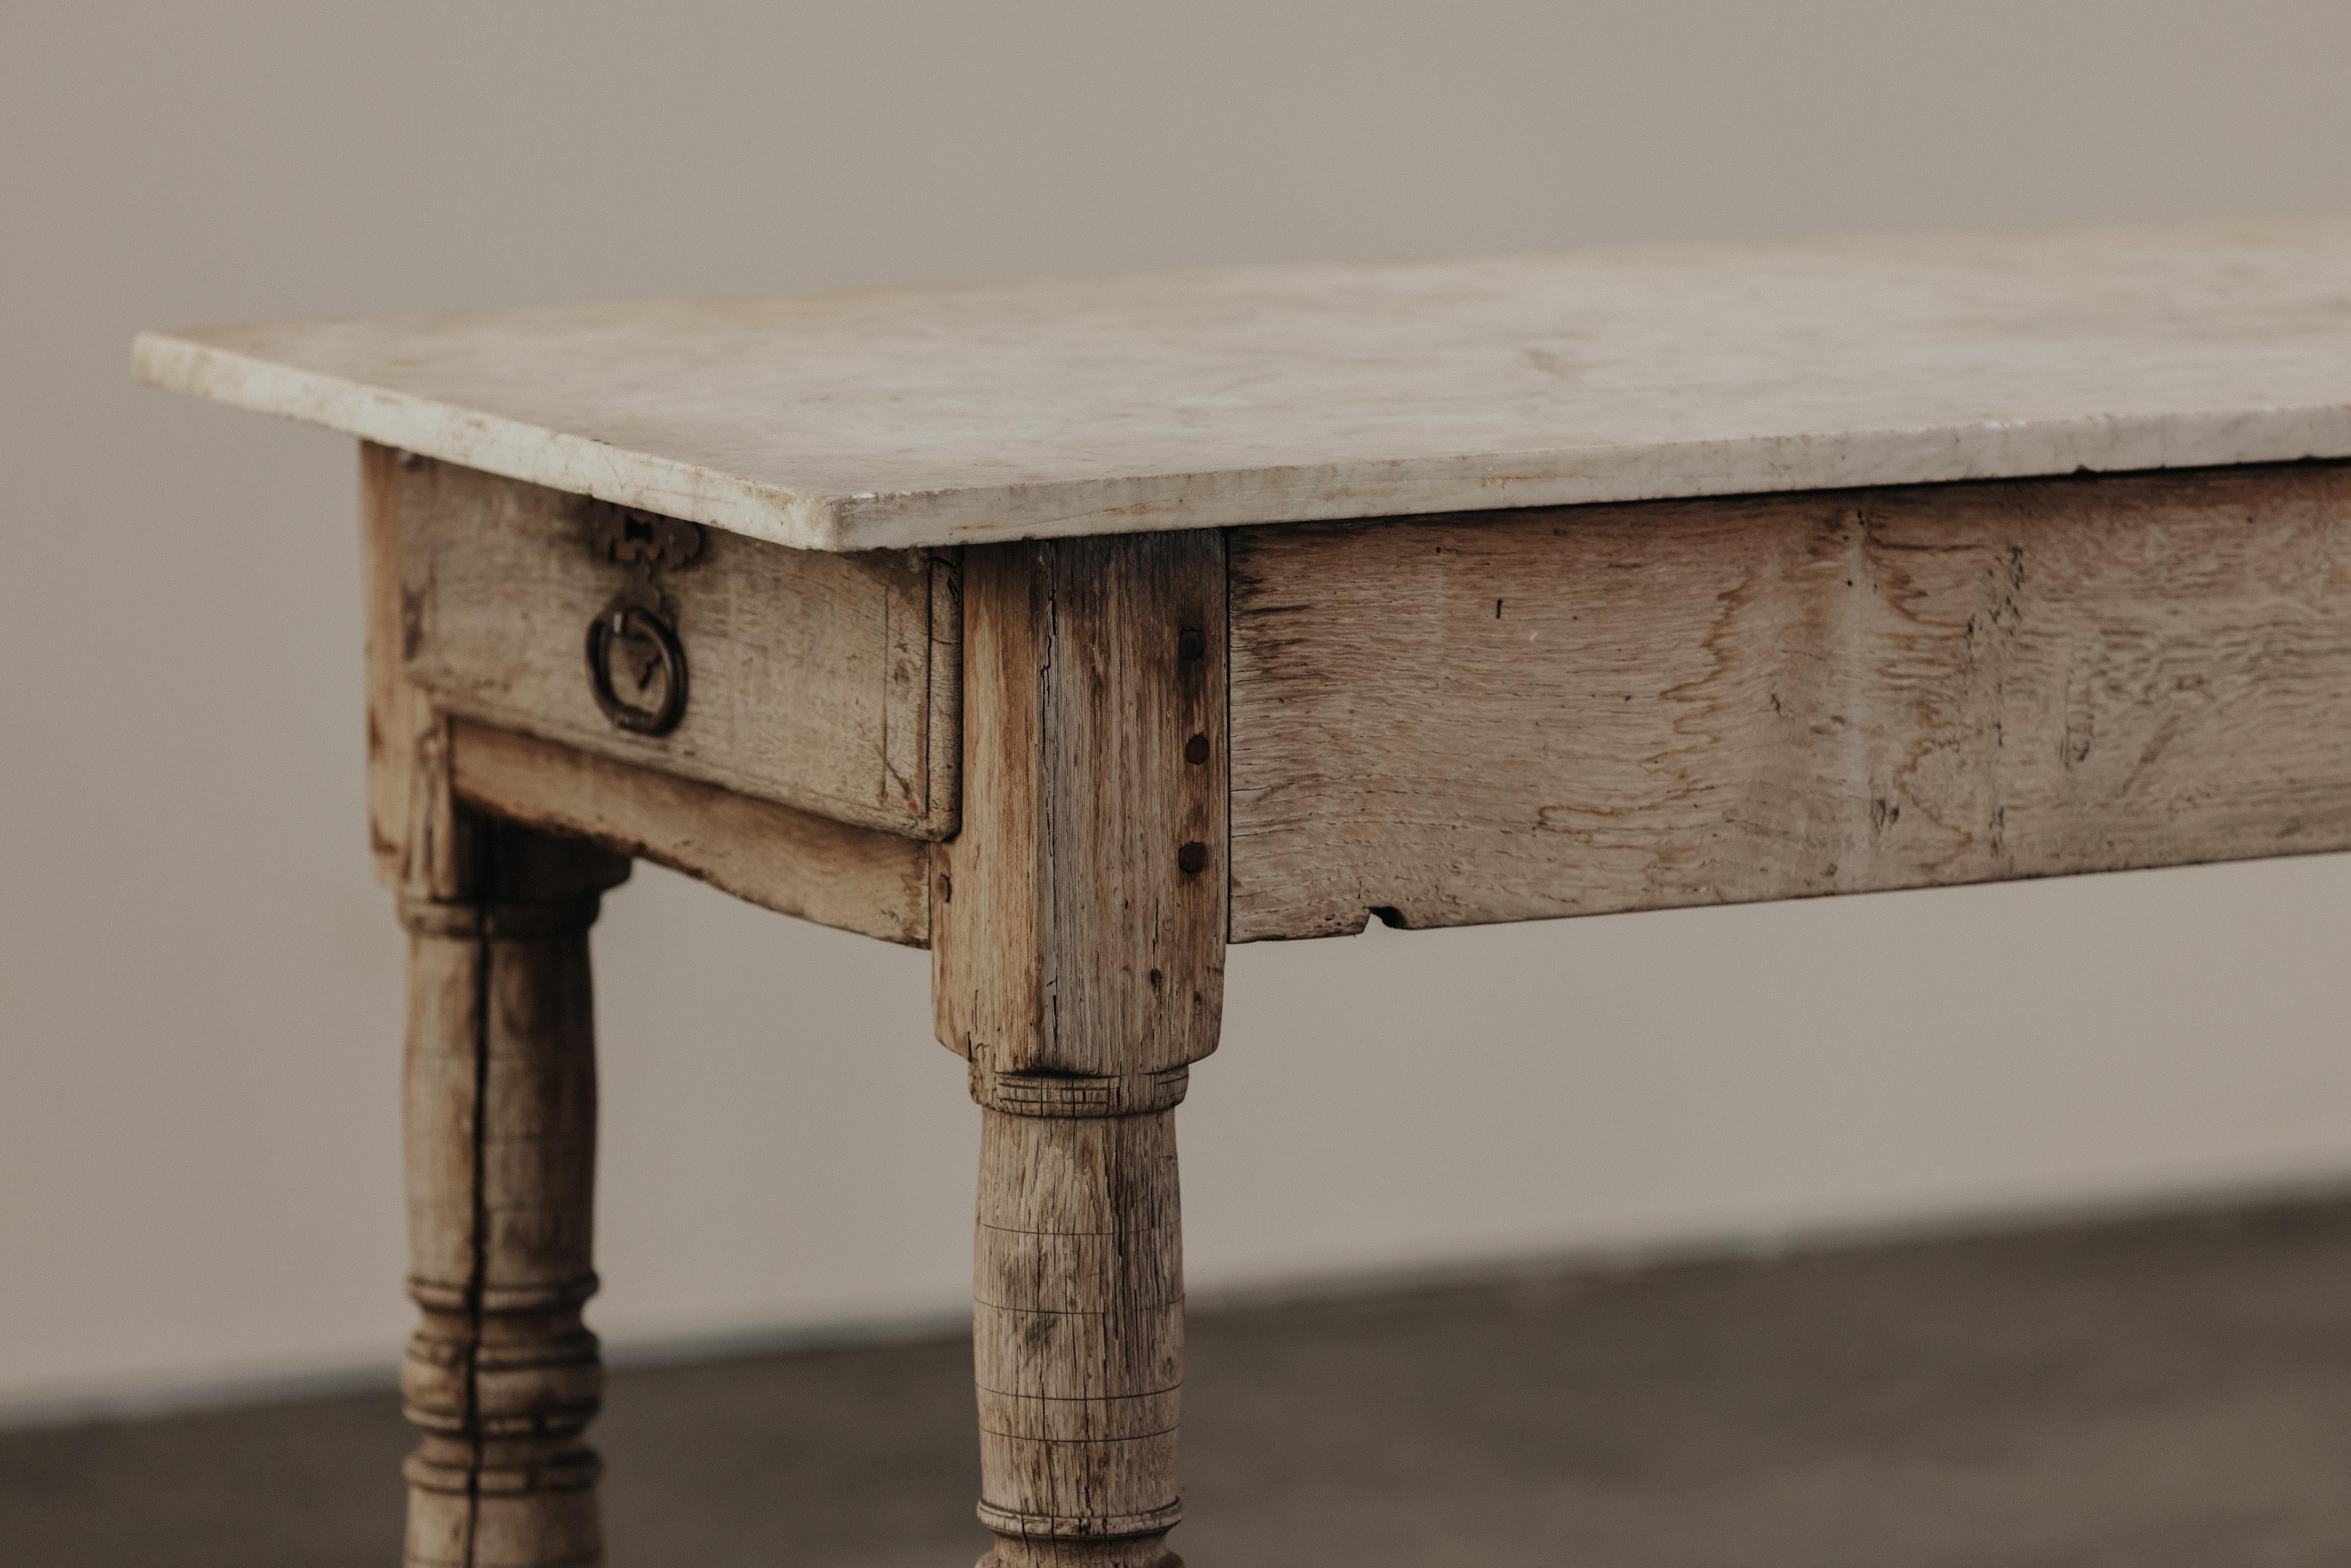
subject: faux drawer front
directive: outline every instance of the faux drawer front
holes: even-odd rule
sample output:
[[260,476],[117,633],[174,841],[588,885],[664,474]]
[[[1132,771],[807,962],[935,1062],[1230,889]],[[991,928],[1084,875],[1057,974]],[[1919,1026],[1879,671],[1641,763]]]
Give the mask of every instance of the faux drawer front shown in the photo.
[[[408,676],[454,713],[843,821],[933,839],[956,828],[959,663],[955,562],[925,551],[814,553],[618,511],[603,502],[374,447],[368,455],[395,503],[402,547],[403,659]],[[684,663],[684,699],[665,733],[650,734],[674,674],[653,635],[656,620]],[[658,610],[615,622],[614,609],[632,601]],[[590,635],[599,622],[620,627],[621,647]],[[590,663],[604,668],[609,685],[601,701]]]

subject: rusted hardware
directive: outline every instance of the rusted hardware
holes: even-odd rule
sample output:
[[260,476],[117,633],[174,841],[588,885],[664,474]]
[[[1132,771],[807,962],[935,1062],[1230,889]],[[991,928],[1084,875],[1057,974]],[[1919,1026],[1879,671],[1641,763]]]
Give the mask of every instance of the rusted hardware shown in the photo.
[[590,550],[601,559],[626,567],[640,568],[648,572],[656,568],[684,569],[698,559],[704,544],[701,528],[692,522],[600,503],[594,505],[588,522]]
[[587,632],[586,655],[594,695],[601,710],[618,727],[632,733],[657,737],[673,731],[683,717],[688,693],[687,662],[662,595],[648,583],[632,582],[613,597],[591,622]]
[[688,664],[672,610],[654,580],[656,569],[684,569],[699,558],[704,544],[701,528],[691,522],[597,503],[587,518],[589,547],[597,559],[630,569],[631,578],[590,623],[584,648],[591,685],[599,707],[616,727],[631,733],[656,737],[672,732],[683,718],[688,696]]

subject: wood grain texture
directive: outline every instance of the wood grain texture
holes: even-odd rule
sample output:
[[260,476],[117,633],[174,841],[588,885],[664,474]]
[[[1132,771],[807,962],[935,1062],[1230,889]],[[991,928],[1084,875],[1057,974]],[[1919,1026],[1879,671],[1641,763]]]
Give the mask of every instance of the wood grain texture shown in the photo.
[[327,425],[479,468],[810,549],[856,549],[1775,490],[2351,455],[2351,221],[2331,220],[2015,236],[1883,238],[1379,266],[1234,269],[766,297],[582,305],[141,335],[133,369],[152,384]]
[[[367,785],[370,843],[376,877],[386,887],[454,890],[452,797],[446,787],[446,727],[427,695],[409,683],[404,671],[401,559],[402,517],[397,453],[363,443],[360,449],[360,512],[366,711]],[[413,863],[409,852],[413,827],[419,852]]]
[[1932,487],[1237,531],[1232,539],[1234,941],[1358,931],[1372,915],[1416,927],[1857,892],[2351,848],[2351,469],[2310,465]]
[[467,822],[454,887],[413,887],[401,901],[411,940],[403,1121],[412,1265],[408,1289],[423,1317],[402,1366],[403,1407],[423,1439],[404,1468],[410,1489],[406,1559],[412,1568],[555,1568],[601,1562],[596,1457],[580,1439],[599,1407],[601,1375],[595,1337],[581,1323],[581,1307],[593,1291],[592,1210],[596,1117],[593,1034],[587,936],[601,891],[626,874],[627,862],[590,844],[488,821]]
[[1225,573],[1221,536],[1204,534],[1042,542],[967,551],[964,586],[966,831],[938,852],[934,915],[934,989],[940,1039],[984,1071],[1092,1075],[1153,1074],[1178,1068],[1213,1051],[1220,1025],[1226,923]]
[[1226,915],[1225,556],[1215,533],[989,547],[967,552],[964,580],[966,803],[962,833],[934,850],[934,974],[941,1040],[965,1055],[984,1120],[975,1267],[975,1326],[983,1479],[980,1518],[998,1538],[987,1568],[1168,1568],[1165,1535],[1181,1516],[1177,1452],[1183,1361],[1181,1246],[1173,1110],[1188,1087],[1188,1064],[1214,1050],[1220,1023]]
[[398,540],[402,670],[441,709],[852,823],[926,838],[952,831],[956,800],[956,661],[933,656],[953,647],[954,561],[914,550],[825,556],[708,532],[693,564],[661,570],[654,579],[684,649],[692,679],[682,721],[658,737],[624,731],[601,711],[585,664],[584,632],[634,574],[597,556],[590,539],[601,502],[370,447],[371,484]]
[[505,819],[586,837],[627,854],[667,865],[763,907],[816,923],[913,946],[926,946],[929,934],[928,846],[920,841],[849,824],[463,719],[452,725],[454,791],[467,805]]
[[1176,1456],[1183,1375],[1183,1291],[1178,1177],[1173,1112],[1083,1119],[1025,1115],[984,1109],[975,1265],[975,1356],[984,1478],[979,1517],[1004,1542],[992,1556],[996,1566],[1066,1562],[1064,1542],[1131,1541],[1125,1554],[1087,1561],[1162,1563],[1158,1541],[1180,1518]]

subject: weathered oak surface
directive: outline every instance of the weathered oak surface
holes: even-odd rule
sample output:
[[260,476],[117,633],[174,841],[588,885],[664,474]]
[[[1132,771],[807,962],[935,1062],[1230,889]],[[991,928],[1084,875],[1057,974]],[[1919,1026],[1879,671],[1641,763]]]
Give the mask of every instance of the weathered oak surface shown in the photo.
[[133,350],[137,373],[153,384],[330,426],[457,463],[805,548],[849,549],[1687,496],[2351,455],[2351,220],[1993,238],[1939,236],[1371,267],[1312,267],[535,308],[144,335]]
[[914,946],[927,945],[930,910],[926,884],[929,846],[919,841],[849,824],[461,719],[452,726],[453,783],[459,800],[506,819],[589,837],[615,850],[677,869],[763,907],[833,927]]
[[987,547],[967,552],[965,829],[935,850],[934,989],[941,1040],[966,1056],[984,1121],[975,1258],[975,1347],[982,1448],[981,1519],[998,1537],[987,1568],[1168,1568],[1165,1534],[1181,1517],[1176,1445],[1182,1385],[1183,1284],[1174,1111],[1188,1086],[1188,1064],[1214,1051],[1220,1025],[1227,909],[1223,537],[1192,533]]
[[599,557],[590,535],[604,507],[587,498],[369,446],[369,483],[398,538],[402,674],[444,709],[851,822],[926,838],[951,832],[955,821],[956,663],[954,564],[917,550],[836,555],[794,550],[705,529],[693,563],[644,575],[666,603],[691,674],[682,722],[667,736],[639,736],[619,727],[598,707],[583,644],[588,626],[640,573]]
[[939,1040],[991,1072],[1097,1075],[1148,1073],[1178,1068],[1212,1051],[1220,1028],[1227,903],[1226,590],[1223,536],[1212,533],[1029,543],[967,551],[966,572],[965,832],[935,852],[934,992]]
[[1232,534],[1233,940],[1354,932],[1375,914],[1416,927],[1920,886],[2351,848],[2351,469],[2311,466],[1929,487],[1241,530]]
[[1175,1112],[1171,1105],[1146,1113],[1110,1116],[1031,1115],[984,1109],[975,1254],[975,1360],[983,1480],[979,1516],[1000,1537],[986,1568],[1160,1568],[1172,1563],[1163,1539],[1181,1518],[1178,1448],[1184,1364],[1184,1282]]
[[455,890],[403,895],[401,914],[411,933],[404,1075],[405,1165],[412,1265],[408,1286],[422,1320],[402,1364],[402,1406],[423,1439],[404,1468],[410,1491],[406,1537],[408,1568],[591,1568],[602,1560],[596,1456],[580,1438],[601,1406],[599,1344],[580,1316],[597,1284],[592,1258],[597,1085],[587,936],[601,891],[627,875],[627,862],[584,842],[463,820]]

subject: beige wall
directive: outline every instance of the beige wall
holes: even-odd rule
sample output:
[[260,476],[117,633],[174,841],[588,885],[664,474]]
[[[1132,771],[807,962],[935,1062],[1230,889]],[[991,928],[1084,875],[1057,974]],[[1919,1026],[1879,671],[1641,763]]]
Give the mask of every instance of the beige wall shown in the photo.
[[[2315,4],[1682,5],[0,5],[4,706],[0,779],[0,1403],[386,1362],[404,1329],[395,1126],[398,936],[361,843],[352,456],[344,440],[132,390],[123,362],[133,328],[259,317],[1234,261],[1399,257],[1667,239],[2351,210],[2351,7]],[[1198,1072],[1184,1120],[1194,1279],[1198,1287],[1599,1245],[1668,1244],[2351,1176],[2351,862],[2340,858],[2024,886],[1238,950],[1224,1052]],[[607,1080],[601,1325],[613,1341],[950,1311],[964,1298],[975,1124],[955,1062],[928,1040],[923,957],[778,920],[653,871],[611,900],[599,940]]]

